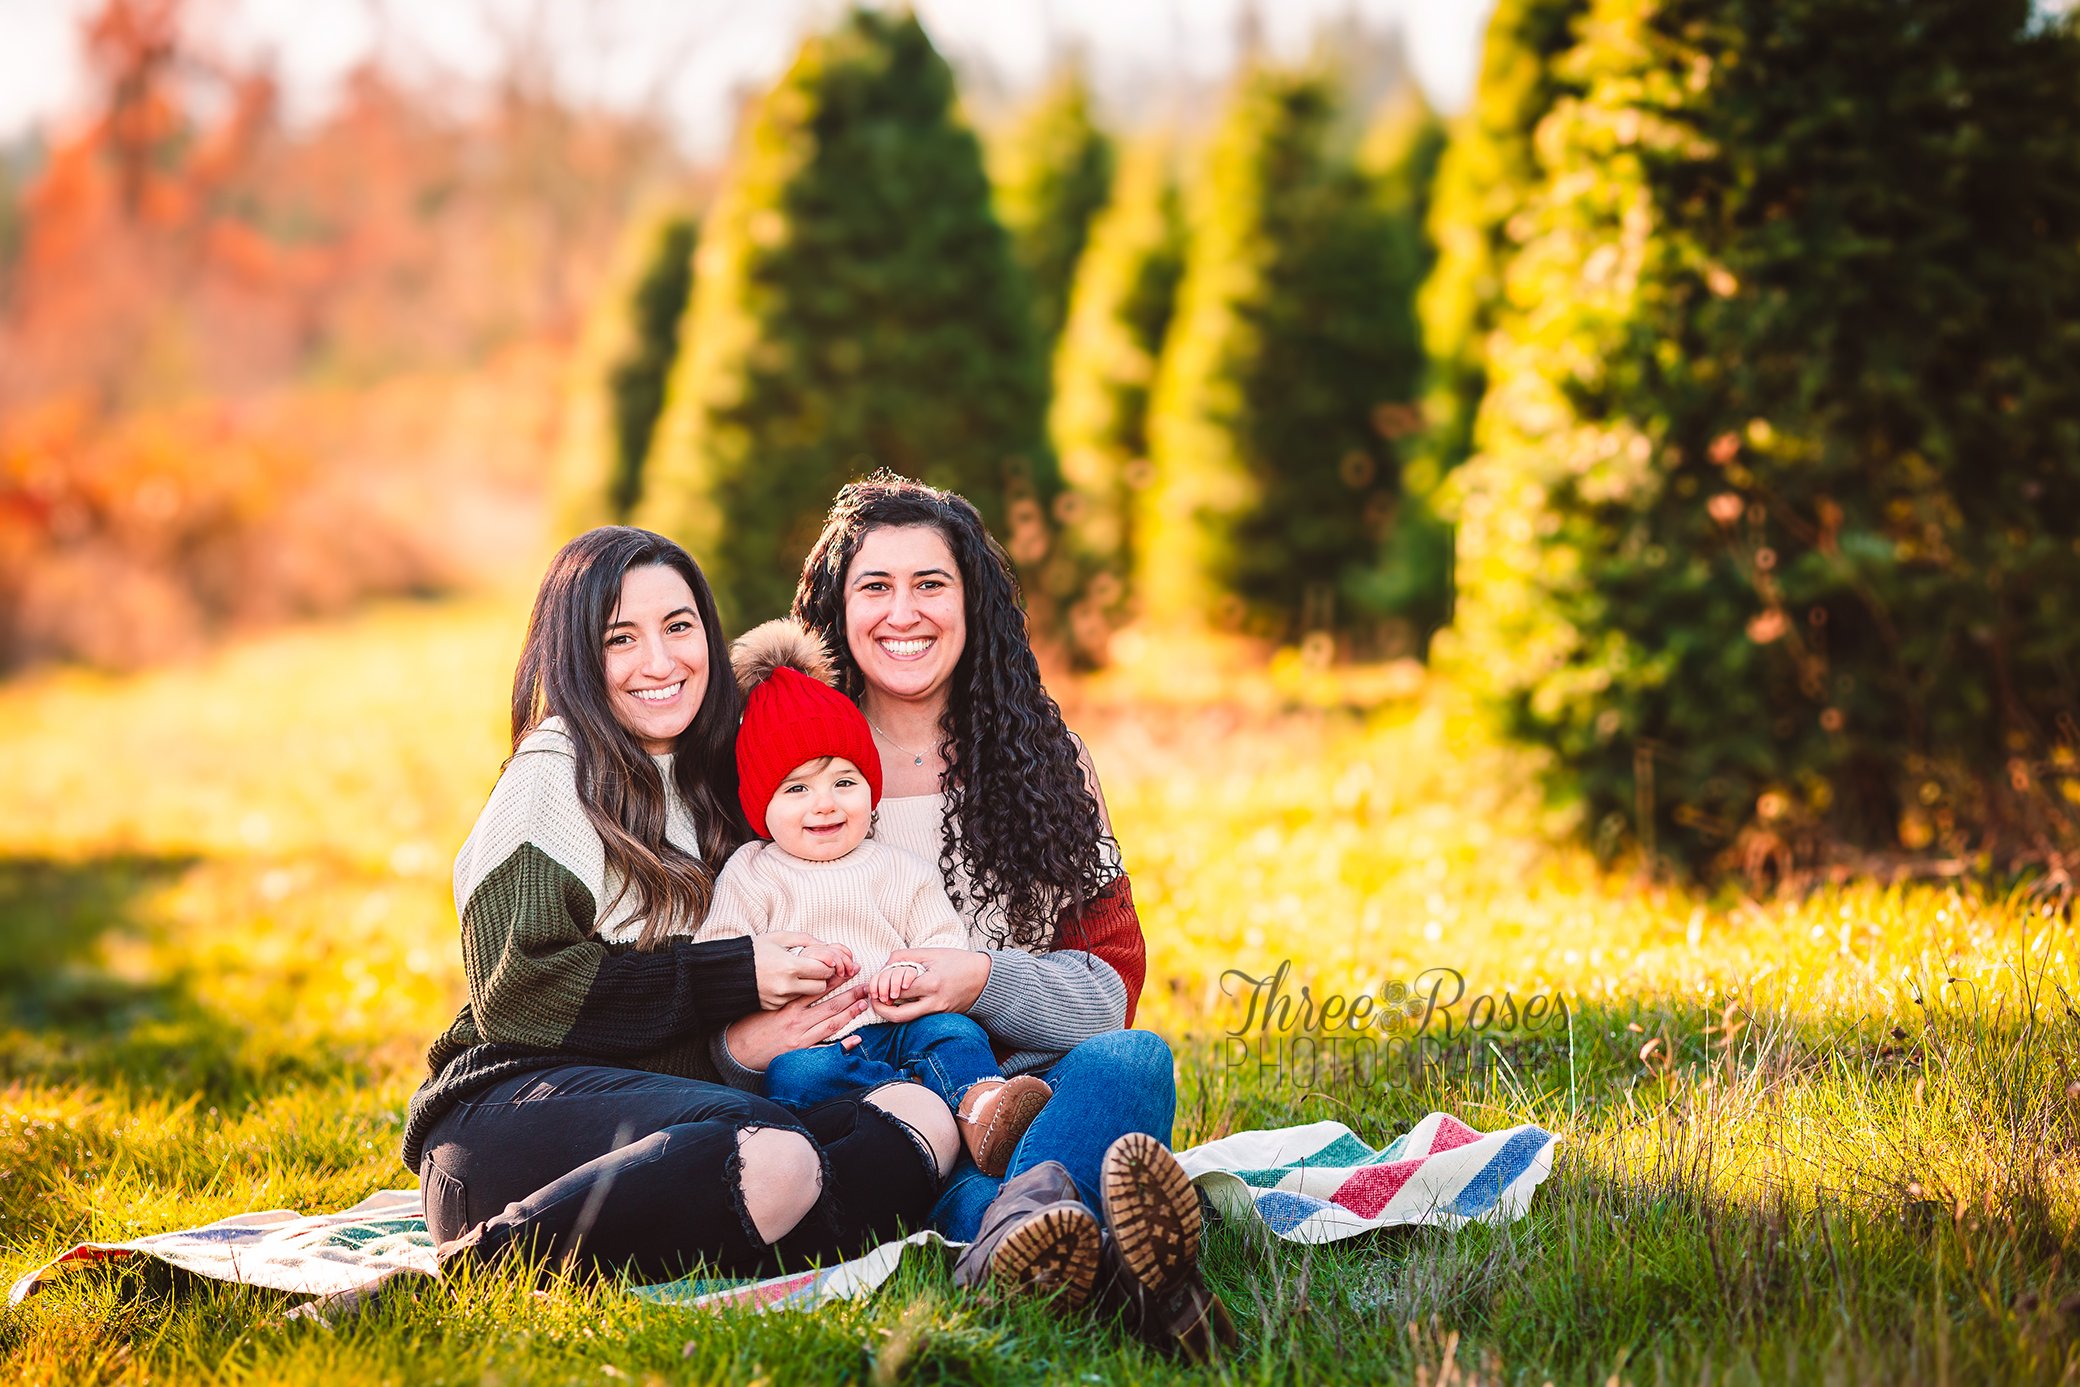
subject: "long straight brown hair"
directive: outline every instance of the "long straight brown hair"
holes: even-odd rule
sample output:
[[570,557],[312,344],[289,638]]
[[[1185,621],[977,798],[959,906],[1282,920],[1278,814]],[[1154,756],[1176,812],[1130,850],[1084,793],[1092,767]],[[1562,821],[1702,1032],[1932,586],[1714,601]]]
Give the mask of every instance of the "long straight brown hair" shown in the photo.
[[[687,931],[706,917],[720,865],[749,836],[738,803],[734,740],[742,709],[712,591],[697,563],[683,548],[661,535],[629,526],[593,528],[569,542],[554,558],[538,592],[513,684],[510,719],[513,752],[546,717],[560,717],[575,753],[578,790],[585,814],[603,841],[607,866],[624,884],[614,900],[596,903],[599,918],[628,895],[642,924],[637,947],[649,949],[675,929]],[[684,852],[667,839],[668,801],[662,775],[642,744],[613,716],[604,673],[605,636],[619,606],[625,573],[649,565],[677,571],[692,592],[707,644],[709,679],[701,706],[674,746],[673,785],[696,825],[701,857]]]

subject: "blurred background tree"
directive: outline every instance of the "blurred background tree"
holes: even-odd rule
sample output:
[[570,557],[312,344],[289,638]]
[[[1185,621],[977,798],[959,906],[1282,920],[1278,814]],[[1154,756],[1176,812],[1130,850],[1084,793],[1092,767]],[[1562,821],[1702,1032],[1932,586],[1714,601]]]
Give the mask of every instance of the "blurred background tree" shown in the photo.
[[313,120],[291,121],[273,75],[260,59],[234,61],[197,40],[191,7],[174,0],[104,0],[82,16],[83,108],[28,170],[12,212],[18,238],[0,302],[0,668],[54,656],[128,665],[196,650],[228,630],[341,609],[370,594],[424,592],[494,569],[530,541],[556,396],[549,352],[642,188],[682,173],[665,131],[647,118],[573,111],[523,44],[481,106],[460,107],[369,62],[346,75],[336,100]]
[[1135,515],[1138,593],[1148,618],[1158,624],[1212,626],[1288,641],[1308,632],[1352,628],[1391,505],[1396,472],[1392,448],[1376,426],[1375,411],[1420,369],[1388,309],[1396,288],[1387,228],[1349,152],[1330,147],[1337,97],[1327,77],[1259,67],[1239,80],[1191,201],[1186,268],[1157,380],[1149,429],[1156,473]]
[[616,268],[596,301],[575,356],[572,385],[565,412],[557,468],[556,532],[566,537],[598,525],[626,523],[642,499],[644,465],[663,404],[667,379],[681,348],[681,325],[689,311],[698,220],[682,208],[666,204],[634,217]]
[[1113,142],[1094,121],[1088,85],[1080,65],[1070,64],[1047,86],[1003,136],[991,144],[989,160],[998,214],[1011,237],[1014,253],[1028,279],[1039,340],[1051,345],[1062,330],[1073,279],[1091,230],[1092,220],[1108,200],[1116,161]]
[[1381,383],[1383,399],[1374,406],[1374,426],[1391,445],[1397,462],[1396,494],[1378,562],[1353,575],[1353,600],[1359,611],[1390,616],[1369,653],[1420,654],[1436,619],[1426,604],[1430,593],[1421,576],[1448,561],[1448,548],[1435,543],[1435,530],[1420,519],[1425,502],[1410,492],[1409,473],[1421,467],[1425,438],[1420,400],[1426,368],[1424,340],[1416,300],[1437,259],[1428,224],[1431,193],[1447,140],[1445,128],[1419,87],[1410,82],[1383,101],[1359,152],[1359,166],[1370,183],[1388,265],[1388,286],[1377,311],[1399,370]]
[[28,163],[33,146],[18,148],[0,147],[0,295],[4,295],[12,277],[23,234],[23,219],[21,205],[22,166]]
[[2024,0],[1928,0],[1907,13],[1884,0],[1597,0],[1559,72],[1570,88],[1536,132],[1544,186],[1519,218],[1465,490],[1453,667],[1489,692],[1518,731],[1555,748],[1559,771],[1607,846],[1636,831],[1644,847],[1692,864],[1791,865],[1835,843],[1961,853],[1976,844],[2073,842],[2072,803],[2041,791],[2045,774],[2073,749],[2080,674],[2070,655],[2080,594],[2080,43]]
[[733,630],[786,611],[795,572],[775,556],[805,553],[838,486],[881,465],[964,493],[1025,565],[1040,561],[1047,544],[1042,507],[1053,499],[1056,472],[1044,435],[1044,375],[1026,285],[993,212],[977,139],[957,114],[952,74],[912,16],[855,10],[830,32],[812,39],[752,116],[735,168],[702,232],[688,348],[674,372],[646,471],[642,522],[676,536],[701,556]]
[[1169,136],[1150,136],[1126,149],[1107,204],[1094,220],[1088,246],[1076,273],[1066,324],[1056,349],[1050,431],[1066,485],[1056,509],[1060,524],[1058,581],[1075,653],[1084,663],[1102,663],[1112,631],[1132,614],[1128,584],[1137,561],[1132,522],[1136,494],[1152,481],[1148,434],[1149,401],[1160,353],[1175,310],[1178,283],[1183,271],[1183,231],[1175,176],[1176,144]]
[[1382,602],[1411,622],[1421,643],[1452,619],[1452,525],[1439,511],[1439,487],[1472,450],[1473,423],[1487,384],[1484,347],[1504,298],[1504,271],[1517,239],[1512,222],[1542,181],[1533,136],[1539,122],[1570,86],[1555,63],[1573,45],[1573,27],[1589,0],[1498,0],[1484,36],[1479,79],[1472,107],[1457,119],[1427,198],[1427,233],[1437,262],[1423,283],[1418,304],[1429,365],[1424,397],[1424,431],[1411,450],[1402,474],[1402,497],[1386,547]]

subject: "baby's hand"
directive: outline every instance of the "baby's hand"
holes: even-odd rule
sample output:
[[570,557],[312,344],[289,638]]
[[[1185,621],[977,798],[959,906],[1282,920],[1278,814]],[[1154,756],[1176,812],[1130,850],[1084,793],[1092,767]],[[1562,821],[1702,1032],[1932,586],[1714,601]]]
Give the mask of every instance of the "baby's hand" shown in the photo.
[[870,986],[870,995],[876,1003],[893,1004],[904,996],[917,976],[917,970],[914,966],[901,964],[885,965],[874,977]]

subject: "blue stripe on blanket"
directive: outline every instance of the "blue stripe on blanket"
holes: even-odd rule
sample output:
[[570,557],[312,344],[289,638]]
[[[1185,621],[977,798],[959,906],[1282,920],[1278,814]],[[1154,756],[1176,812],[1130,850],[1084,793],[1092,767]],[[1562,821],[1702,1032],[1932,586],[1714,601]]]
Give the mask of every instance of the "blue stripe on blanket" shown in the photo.
[[1312,1214],[1331,1206],[1328,1201],[1288,1191],[1274,1191],[1257,1195],[1254,1204],[1259,1214],[1275,1234],[1282,1235],[1289,1233]]
[[1508,1186],[1527,1170],[1551,1139],[1549,1134],[1538,1128],[1525,1128],[1512,1135],[1490,1161],[1468,1181],[1450,1207],[1452,1213],[1470,1217],[1478,1216],[1492,1209]]

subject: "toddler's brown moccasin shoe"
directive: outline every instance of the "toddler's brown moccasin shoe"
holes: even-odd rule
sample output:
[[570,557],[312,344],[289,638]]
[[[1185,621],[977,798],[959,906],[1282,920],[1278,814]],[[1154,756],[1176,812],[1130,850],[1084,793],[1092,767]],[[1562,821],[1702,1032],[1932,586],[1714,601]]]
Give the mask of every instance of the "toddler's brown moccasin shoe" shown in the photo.
[[1022,1075],[993,1086],[994,1102],[987,1119],[978,1123],[970,1114],[971,1101],[964,1101],[958,1119],[963,1141],[981,1172],[997,1178],[1003,1175],[1020,1140],[1052,1096],[1051,1087],[1036,1076]]

